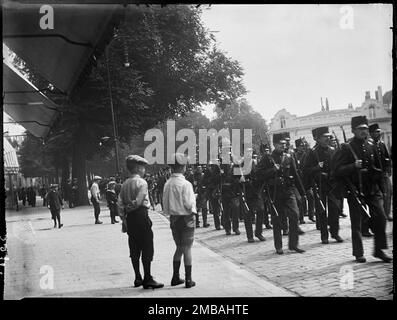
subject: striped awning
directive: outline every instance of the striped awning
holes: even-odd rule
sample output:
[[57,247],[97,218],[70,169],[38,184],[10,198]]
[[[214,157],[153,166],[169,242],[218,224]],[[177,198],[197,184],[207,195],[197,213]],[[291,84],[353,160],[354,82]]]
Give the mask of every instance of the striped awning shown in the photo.
[[3,138],[3,144],[4,148],[3,152],[4,158],[4,172],[7,174],[14,173],[18,173],[19,171],[19,165],[17,155],[15,150],[11,145],[8,140],[4,137]]

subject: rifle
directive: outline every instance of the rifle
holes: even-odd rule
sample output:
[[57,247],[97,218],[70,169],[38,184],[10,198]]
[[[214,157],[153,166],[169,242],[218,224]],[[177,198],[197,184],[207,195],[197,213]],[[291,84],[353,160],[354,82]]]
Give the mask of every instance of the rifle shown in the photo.
[[326,209],[319,194],[319,189],[317,185],[318,184],[314,182],[312,187],[314,199],[317,204],[320,208],[323,213],[326,212]]
[[265,191],[264,193],[270,206],[271,211],[273,212],[275,216],[279,217],[279,214],[275,205],[272,198],[271,197],[269,191],[269,187],[265,188],[265,182],[261,188],[261,189]]
[[[355,187],[351,180],[347,178],[345,180],[348,190],[352,196],[353,199],[359,206],[368,218],[371,218],[367,205],[364,200],[364,195],[362,189],[362,174],[361,169],[357,168],[359,183],[359,190]],[[344,139],[346,144],[349,148],[353,156],[356,161],[359,160],[351,145],[347,142],[345,132],[342,126],[341,127],[341,128],[343,132]]]
[[[317,184],[313,177],[313,187],[312,185],[313,195],[315,200],[317,204],[321,209],[323,213],[325,212],[326,214],[326,208],[320,196],[321,181],[321,175],[320,178],[320,188]],[[318,154],[316,151],[316,147],[319,145],[316,145],[313,149],[313,153],[314,153],[317,159],[318,164],[320,161]]]
[[245,186],[245,182],[240,183],[242,184],[242,188],[240,188],[240,200],[242,201],[244,210],[246,210],[246,212],[250,212],[250,210],[246,200],[245,193],[246,195]]
[[334,135],[338,150],[339,148],[340,150],[340,145],[339,140],[336,135],[334,131],[332,131],[333,135]]
[[[296,173],[297,179],[302,191],[304,192],[305,190],[303,183],[299,174],[298,170],[296,166],[296,160],[294,152],[291,153],[292,160],[292,164],[294,169]],[[304,194],[303,196],[305,197],[306,195]]]
[[343,134],[344,141],[346,144],[347,140],[344,128],[342,127],[344,126],[340,126],[341,129]]

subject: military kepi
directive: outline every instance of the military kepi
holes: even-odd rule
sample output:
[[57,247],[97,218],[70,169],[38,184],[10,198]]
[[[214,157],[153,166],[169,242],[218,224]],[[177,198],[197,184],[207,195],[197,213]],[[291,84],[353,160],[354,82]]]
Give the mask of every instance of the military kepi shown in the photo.
[[296,148],[300,147],[303,143],[303,142],[301,138],[296,140],[295,139],[295,144]]
[[379,125],[376,123],[369,126],[369,132],[374,133],[372,132],[379,131],[380,131]]
[[273,135],[273,144],[278,143],[286,143],[286,139],[289,138],[289,133],[287,132],[283,132],[285,133],[277,133]]
[[351,119],[351,127],[352,129],[361,128],[368,128],[368,121],[366,117],[367,116],[356,116]]
[[329,130],[328,126],[323,126],[325,127],[319,127],[312,130],[312,134],[314,138],[318,138],[322,136],[322,135],[326,135],[330,136]]

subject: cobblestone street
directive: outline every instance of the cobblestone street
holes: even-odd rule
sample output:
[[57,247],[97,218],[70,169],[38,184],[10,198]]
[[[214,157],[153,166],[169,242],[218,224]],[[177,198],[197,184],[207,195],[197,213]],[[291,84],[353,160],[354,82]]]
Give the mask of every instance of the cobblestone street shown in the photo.
[[[262,242],[255,238],[256,243],[247,243],[244,224],[240,222],[241,235],[226,236],[223,230],[219,231],[214,230],[211,216],[211,226],[207,228],[197,228],[196,233],[196,240],[228,259],[279,286],[284,288],[297,295],[308,297],[332,296],[343,297],[374,297],[378,299],[393,299],[393,264],[386,264],[373,257],[373,238],[363,238],[365,255],[368,263],[357,264],[352,255],[352,249],[350,223],[349,217],[340,219],[340,235],[346,241],[337,244],[332,238],[327,245],[322,244],[320,238],[320,231],[316,230],[315,224],[305,217],[306,223],[300,225],[305,234],[299,237],[300,247],[307,252],[300,254],[287,250],[288,236],[283,236],[284,256],[275,254],[272,230],[263,229],[266,241]],[[393,251],[392,222],[387,222],[387,236],[389,248],[385,252],[391,256]],[[348,206],[345,202],[345,213],[348,214]]]
[[[373,239],[364,239],[367,263],[358,265],[352,260],[349,218],[341,219],[341,235],[346,241],[341,244],[322,245],[315,224],[307,223],[301,226],[306,232],[300,239],[301,247],[307,251],[303,254],[292,253],[284,247],[286,253],[282,257],[274,253],[272,230],[264,230],[265,242],[248,243],[245,236],[244,225],[240,223],[241,235],[226,236],[223,230],[215,231],[211,216],[209,220],[211,227],[196,229],[196,239],[193,249],[193,277],[198,286],[188,290],[183,286],[171,287],[169,283],[172,275],[172,259],[174,244],[167,219],[158,212],[150,212],[153,223],[155,253],[152,272],[155,279],[164,283],[165,288],[157,290],[147,290],[132,287],[133,274],[128,255],[127,236],[120,231],[120,224],[111,225],[108,208],[101,206],[102,225],[94,225],[93,207],[79,207],[62,211],[63,229],[53,229],[49,211],[44,207],[29,208],[19,212],[7,211],[8,258],[6,262],[5,299],[19,299],[25,297],[50,296],[137,297],[230,297],[330,296],[373,297],[379,299],[392,299],[392,264],[381,263],[371,256]],[[389,222],[387,229],[389,244],[388,254],[392,254],[392,226]],[[50,282],[42,280],[53,273],[53,289]]]

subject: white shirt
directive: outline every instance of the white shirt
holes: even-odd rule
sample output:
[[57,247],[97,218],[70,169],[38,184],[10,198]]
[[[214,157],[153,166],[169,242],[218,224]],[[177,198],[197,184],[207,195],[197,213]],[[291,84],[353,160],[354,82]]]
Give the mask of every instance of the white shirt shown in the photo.
[[146,181],[137,174],[134,174],[129,178],[122,184],[118,200],[118,205],[120,209],[120,216],[123,215],[124,209],[126,206],[131,204],[135,199],[136,203],[136,207],[144,206],[145,207],[150,208],[150,203],[148,191],[148,185]]
[[171,215],[190,215],[193,213],[197,213],[196,204],[196,199],[193,188],[192,184],[188,181],[187,181],[182,173],[173,173],[166,183],[164,187],[163,198],[163,213]]
[[95,182],[94,182],[91,187],[90,192],[91,192],[91,196],[95,198],[97,201],[100,197],[100,192],[98,184]]

